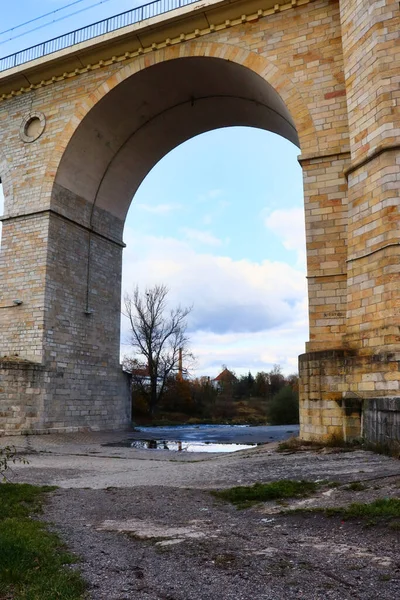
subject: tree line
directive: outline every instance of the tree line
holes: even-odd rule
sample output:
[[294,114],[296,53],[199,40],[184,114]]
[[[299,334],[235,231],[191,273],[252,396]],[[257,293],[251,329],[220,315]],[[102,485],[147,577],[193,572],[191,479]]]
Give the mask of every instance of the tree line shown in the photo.
[[288,424],[298,422],[298,375],[285,376],[277,364],[269,371],[261,371],[254,376],[250,373],[238,377],[225,368],[227,376],[216,382],[207,377],[192,379],[188,378],[188,370],[193,358],[186,333],[188,316],[193,307],[168,308],[167,302],[168,288],[163,285],[156,285],[141,294],[136,286],[132,294],[124,296],[124,313],[130,323],[130,339],[133,355],[124,359],[124,369],[131,374],[133,411],[134,418],[149,418],[160,417],[182,422],[189,419],[213,422],[230,421],[234,422]]
[[[298,379],[296,375],[285,376],[278,365],[270,371],[257,373],[254,377],[251,373],[238,377],[231,382],[227,382],[217,387],[210,377],[201,377],[193,379],[181,379],[172,376],[166,383],[164,391],[153,417],[159,420],[182,422],[223,422],[263,424],[287,424],[298,423]],[[147,401],[139,386],[133,381],[132,390],[133,418],[146,421],[151,415]]]

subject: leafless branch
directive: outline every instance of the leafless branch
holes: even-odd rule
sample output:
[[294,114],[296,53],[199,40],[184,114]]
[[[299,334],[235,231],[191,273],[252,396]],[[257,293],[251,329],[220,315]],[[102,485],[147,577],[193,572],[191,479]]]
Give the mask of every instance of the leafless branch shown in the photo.
[[149,398],[149,405],[152,412],[162,396],[168,379],[177,371],[179,362],[179,353],[181,349],[184,357],[191,356],[187,349],[189,341],[186,332],[186,320],[193,307],[177,307],[167,311],[167,298],[169,291],[165,285],[155,285],[141,294],[137,285],[134,289],[132,294],[125,294],[123,314],[128,318],[130,325],[130,343],[134,351],[134,360],[137,365],[144,365],[148,376],[136,375],[138,369],[132,368],[132,374],[133,380],[144,396]]

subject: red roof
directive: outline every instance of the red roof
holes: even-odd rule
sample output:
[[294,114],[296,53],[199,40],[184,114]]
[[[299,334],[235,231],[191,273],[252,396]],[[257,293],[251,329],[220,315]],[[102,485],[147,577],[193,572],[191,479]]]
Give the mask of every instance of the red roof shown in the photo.
[[142,377],[149,377],[149,371],[148,367],[145,367],[141,368],[136,368],[132,369],[132,372],[131,372],[133,376]]
[[219,381],[223,382],[230,381],[236,381],[237,379],[235,375],[230,371],[226,368],[212,381]]

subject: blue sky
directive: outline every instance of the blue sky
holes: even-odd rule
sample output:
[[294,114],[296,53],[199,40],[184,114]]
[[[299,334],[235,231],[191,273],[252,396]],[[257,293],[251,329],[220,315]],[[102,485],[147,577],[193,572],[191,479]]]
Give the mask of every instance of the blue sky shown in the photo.
[[[169,286],[171,304],[180,303],[194,307],[189,319],[189,331],[196,360],[196,374],[216,375],[224,363],[238,373],[269,369],[278,362],[287,373],[297,371],[297,355],[303,351],[308,332],[305,270],[304,220],[301,170],[296,159],[299,149],[279,136],[256,129],[239,127],[216,130],[193,138],[164,157],[147,176],[133,200],[126,224],[123,287],[128,290],[138,283],[141,288],[162,282]],[[0,35],[0,57],[139,4],[120,0],[108,0],[97,7],[8,43],[1,43],[14,34]],[[3,8],[1,31],[73,1],[42,0],[34,3],[22,0]],[[78,4],[47,18],[43,22],[95,4],[95,0],[83,0]],[[123,321],[122,353],[126,353],[126,325]],[[27,27],[13,31],[15,35],[24,31]],[[0,190],[0,215],[2,211],[2,198]],[[41,20],[29,27],[39,26]]]
[[[0,56],[2,57],[37,44],[75,29],[80,28],[97,21],[144,4],[143,2],[136,0],[38,0],[16,0],[12,3],[3,0],[0,29]],[[22,27],[17,26],[53,11],[58,11],[42,19],[36,20],[32,23]],[[5,32],[12,27],[13,31]],[[69,5],[73,5],[65,9]]]

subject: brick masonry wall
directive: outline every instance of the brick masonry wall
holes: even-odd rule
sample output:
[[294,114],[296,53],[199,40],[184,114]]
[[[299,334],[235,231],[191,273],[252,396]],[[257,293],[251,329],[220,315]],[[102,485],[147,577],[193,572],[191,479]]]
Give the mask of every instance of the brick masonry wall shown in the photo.
[[343,413],[341,405],[342,395],[337,386],[342,380],[341,372],[345,359],[344,351],[333,350],[309,353],[299,356],[300,396],[301,402],[300,423],[302,438],[308,440],[320,439],[334,433],[340,436],[343,435]]
[[324,158],[306,159],[301,160],[304,182],[305,210],[307,250],[307,260],[310,340],[307,345],[308,351],[332,348],[339,348],[343,346],[343,337],[346,332],[347,272],[347,183],[343,173],[349,162],[349,153]]
[[106,366],[85,364],[80,368],[76,365],[73,372],[60,366],[55,370],[46,368],[42,365],[16,359],[0,359],[0,434],[12,434],[82,431],[86,429],[95,430],[125,429],[130,422],[130,384],[127,376],[117,369]]
[[[48,215],[41,215],[24,217],[17,217],[3,224],[0,258],[0,307],[0,357],[16,355],[25,359],[39,362],[43,361],[44,302],[48,248]],[[22,300],[23,304],[17,307],[13,304],[13,300]]]
[[400,26],[400,15],[398,0],[340,0],[340,5],[348,114],[352,160],[356,162],[372,155],[377,148],[384,145],[398,144],[400,131],[399,90],[399,75],[400,49],[398,42],[398,34]]
[[400,352],[383,351],[376,354],[361,354],[355,350],[343,349],[326,351],[310,352],[299,357],[300,387],[300,394],[303,399],[303,409],[300,416],[304,438],[310,440],[318,438],[326,438],[333,434],[348,439],[360,437],[363,433],[361,415],[367,409],[372,411],[369,418],[373,420],[379,418],[371,414],[378,409],[371,399],[381,398],[383,403],[392,390],[400,403],[399,386]]
[[[340,153],[348,148],[347,122],[338,7],[334,2],[318,1],[250,23],[210,34],[201,42],[190,42],[131,60],[127,66],[111,65],[49,86],[0,104],[0,145],[12,167],[6,176],[14,195],[6,194],[6,216],[53,209],[68,219],[47,213],[30,218],[44,234],[43,238],[32,237],[22,263],[21,282],[12,272],[8,273],[14,242],[7,246],[7,239],[14,240],[17,233],[25,245],[27,220],[5,221],[4,228],[3,276],[7,281],[5,288],[23,296],[24,304],[14,309],[4,310],[0,317],[3,329],[1,354],[16,354],[45,364],[47,376],[44,385],[43,413],[35,426],[58,428],[89,424],[94,427],[96,419],[104,427],[104,416],[110,424],[111,412],[106,405],[110,398],[124,397],[118,379],[120,266],[121,247],[114,242],[121,239],[123,225],[104,211],[93,210],[82,199],[53,184],[63,152],[76,127],[90,109],[108,90],[136,72],[159,61],[194,55],[218,57],[235,61],[257,72],[273,85],[289,107],[298,129],[303,154],[314,156],[333,150]],[[334,179],[338,164],[334,160],[319,167],[328,178],[330,190],[321,176],[318,195],[310,182],[309,214],[316,216],[315,200],[324,208],[343,204],[343,191]],[[29,145],[20,141],[21,120],[32,111],[43,113],[46,119],[46,129],[40,139]],[[344,242],[335,230],[333,250],[326,241],[321,252],[328,257]],[[321,217],[327,227],[343,227],[339,215]],[[318,336],[323,344],[325,330],[335,337],[334,325],[330,321]],[[9,329],[10,317],[20,332],[18,342]],[[329,305],[333,312],[339,310],[341,296],[329,292],[338,306]],[[90,246],[89,300],[87,305],[88,254]],[[124,413],[124,401],[115,400],[118,414]],[[38,339],[39,355],[32,351],[32,339]],[[40,255],[43,262],[42,280],[37,271]],[[90,406],[97,406],[93,419],[89,418]],[[318,244],[317,238],[311,234],[310,244]],[[40,315],[33,325],[34,311]],[[37,336],[38,327],[43,338]]]
[[[392,366],[399,350],[397,285],[398,267],[398,189],[399,161],[397,149],[373,156],[382,145],[398,142],[398,3],[391,0],[339,0],[300,1],[299,5],[213,32],[168,47],[155,43],[154,51],[118,62],[105,55],[102,65],[55,80],[0,103],[0,168],[5,190],[5,216],[2,252],[0,256],[1,302],[10,307],[0,310],[0,356],[15,354],[44,368],[36,429],[116,426],[127,421],[126,387],[118,365],[119,341],[119,307],[122,222],[54,183],[64,153],[75,131],[90,111],[113,88],[136,73],[159,62],[190,56],[215,57],[245,66],[264,78],[281,96],[292,116],[299,134],[304,180],[310,315],[310,341],[300,362],[303,435],[323,437],[339,430],[350,436],[357,431],[357,414],[351,415],[341,399],[345,393],[387,394],[398,390],[399,381]],[[16,369],[4,363],[0,375],[0,404],[5,415],[9,415],[8,405],[16,406],[15,392],[8,393]],[[44,114],[45,128],[40,138],[30,144],[21,139],[21,125],[28,114]],[[13,412],[13,428],[33,427],[27,416],[18,418]],[[30,401],[19,382],[19,403],[21,416]],[[30,380],[32,368],[21,367],[17,381]],[[22,306],[9,306],[10,300],[21,297]]]
[[348,385],[363,398],[398,395],[400,379],[398,360],[400,348],[400,318],[399,303],[400,269],[399,207],[400,185],[400,108],[399,75],[400,51],[398,41],[400,22],[399,3],[392,0],[361,0],[356,3],[344,0],[340,1],[351,153],[351,166],[347,173],[349,189],[348,249],[347,314],[345,345],[360,355]]
[[44,409],[44,400],[46,385],[46,376],[44,366],[16,358],[0,359],[0,434],[14,433],[23,430],[27,431],[43,427]]

